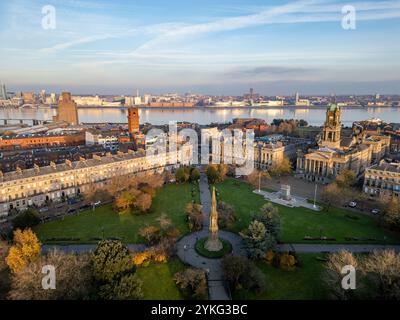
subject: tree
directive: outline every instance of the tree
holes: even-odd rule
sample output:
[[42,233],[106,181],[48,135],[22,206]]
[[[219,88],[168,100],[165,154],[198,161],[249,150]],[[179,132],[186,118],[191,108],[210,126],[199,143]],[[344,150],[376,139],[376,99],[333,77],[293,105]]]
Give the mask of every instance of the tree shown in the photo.
[[250,174],[246,176],[246,180],[253,186],[258,188],[260,183],[262,185],[264,181],[271,178],[270,174],[266,171],[254,169]]
[[172,221],[171,220],[165,213],[161,213],[160,217],[156,220],[159,222],[161,230],[164,231],[168,230],[172,225]]
[[221,229],[222,228],[229,228],[233,227],[233,225],[236,219],[235,214],[235,212],[234,207],[222,201],[218,201],[218,223]]
[[139,230],[139,235],[144,238],[147,242],[148,244],[152,245],[158,242],[160,242],[159,241],[161,237],[161,233],[159,228],[155,226],[145,226]]
[[210,184],[214,184],[220,181],[221,179],[220,173],[215,165],[208,165],[206,170],[206,174],[208,179],[208,181]]
[[269,172],[273,175],[290,174],[292,171],[292,167],[289,159],[285,156],[284,156],[282,160],[280,162],[276,163],[275,163],[269,168]]
[[[65,299],[72,300],[88,298],[92,292],[92,275],[89,256],[80,254],[66,253],[54,250],[34,261],[18,273],[13,274],[12,279],[11,289],[9,293],[9,298],[13,300],[58,300]],[[44,290],[42,286],[42,281],[43,275],[41,268],[46,265],[51,265],[55,267],[56,279],[56,288],[52,290]]]
[[157,189],[163,186],[164,182],[163,177],[161,174],[149,174],[151,175],[146,175],[138,177],[136,177],[136,181],[139,186],[142,185],[146,185],[153,189]]
[[367,256],[362,263],[362,269],[368,280],[373,286],[373,290],[371,290],[375,296],[374,299],[396,300],[400,300],[400,253],[396,253],[394,250],[385,250],[381,251],[375,251]]
[[5,300],[6,296],[5,296],[8,291],[9,291],[10,283],[10,273],[8,267],[6,263],[6,258],[9,250],[9,246],[6,241],[0,241],[0,300]]
[[118,212],[125,212],[129,210],[135,203],[136,202],[136,198],[135,194],[133,194],[132,190],[125,190],[120,193],[116,196],[115,203],[114,205]]
[[116,280],[111,283],[106,284],[100,288],[99,295],[102,299],[109,300],[134,300],[141,299],[143,296],[142,287],[143,283],[136,274],[128,274],[122,276]]
[[98,287],[98,296],[102,299],[138,299],[142,298],[141,281],[134,276],[136,269],[132,263],[130,254],[128,248],[119,241],[106,240],[99,243],[96,249],[92,254],[91,258],[93,269],[93,275]]
[[202,207],[201,205],[192,203],[188,203],[185,208],[185,212],[187,216],[187,220],[189,229],[191,232],[201,230],[203,221],[203,216]]
[[350,198],[350,194],[347,189],[343,188],[340,188],[336,183],[332,183],[324,187],[322,194],[322,198],[328,205],[327,211],[328,210],[329,211],[330,206],[334,205],[339,206],[346,202],[348,202]]
[[184,183],[188,181],[190,176],[189,169],[189,168],[185,166],[181,166],[176,172],[175,177],[177,182],[182,183]]
[[28,208],[28,209],[22,212],[15,217],[12,221],[13,229],[20,229],[22,230],[27,228],[31,228],[34,226],[38,225],[40,222],[39,214],[38,214],[37,210],[36,210],[32,208]]
[[226,164],[221,163],[223,164],[217,164],[217,169],[219,173],[219,181],[221,181],[225,180],[227,173],[228,175],[229,170],[229,166]]
[[184,295],[190,298],[201,299],[206,298],[207,290],[207,282],[205,273],[202,269],[192,268],[188,268],[184,270],[179,272],[174,275],[174,280],[177,286],[183,291]]
[[113,197],[111,193],[105,188],[98,188],[93,184],[89,186],[89,187],[84,193],[84,197],[86,201],[91,202],[96,202],[100,201],[103,202],[107,202],[112,201]]
[[382,202],[383,215],[382,216],[383,222],[389,227],[395,230],[400,230],[400,202],[399,200],[394,198],[395,197],[391,197],[389,198],[385,198]]
[[21,230],[17,229],[14,234],[13,244],[10,249],[7,257],[6,262],[8,266],[13,273],[19,272],[25,268],[29,263],[33,262],[39,258],[41,250],[41,246],[37,237],[34,232],[30,229]]
[[335,181],[337,185],[341,188],[349,188],[353,186],[356,182],[356,175],[354,171],[350,169],[345,169],[341,171],[339,175],[337,175]]
[[[350,252],[344,250],[337,253],[333,253],[328,256],[328,260],[325,267],[325,273],[323,277],[323,280],[332,298],[342,300],[346,300],[355,298],[356,290],[344,290],[341,285],[343,277],[344,276],[341,272],[343,267],[347,265],[351,265],[357,270],[359,265],[358,261],[354,255]],[[357,279],[357,286],[359,287],[361,283],[360,279]],[[359,278],[359,274],[357,273],[357,278]],[[360,291],[358,287],[356,292]]]
[[191,168],[190,175],[190,181],[193,182],[197,182],[200,178],[200,171],[196,168]]
[[266,251],[273,249],[276,244],[276,240],[267,230],[264,224],[257,220],[252,220],[249,225],[249,226],[245,231],[240,233],[244,240],[246,249],[248,254],[249,258],[254,259],[262,259],[265,255]]
[[142,213],[146,212],[151,208],[152,202],[152,197],[150,194],[146,193],[142,193],[137,196],[135,203],[135,207],[137,207]]
[[271,234],[276,240],[279,240],[281,231],[281,225],[279,213],[278,208],[274,207],[270,202],[268,202],[262,206],[260,210],[260,214],[257,214],[253,216],[253,220],[257,220],[263,223],[265,227],[267,232]]
[[242,288],[256,292],[257,294],[263,292],[266,286],[265,276],[251,261],[244,257],[239,256],[227,255],[222,259],[221,266],[224,278],[229,284],[232,291],[235,291]]

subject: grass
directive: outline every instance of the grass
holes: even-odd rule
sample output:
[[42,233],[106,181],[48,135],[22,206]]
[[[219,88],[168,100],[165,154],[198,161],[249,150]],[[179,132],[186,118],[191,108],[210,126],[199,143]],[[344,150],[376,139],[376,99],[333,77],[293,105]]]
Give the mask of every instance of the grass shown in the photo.
[[[112,209],[112,205],[106,205],[98,208],[94,211],[90,210],[85,211],[75,216],[66,217],[62,220],[54,221],[39,225],[33,229],[43,243],[60,243],[60,241],[52,242],[45,239],[58,238],[80,238],[80,241],[69,241],[69,243],[95,243],[98,241],[92,238],[102,238],[104,231],[104,237],[115,237],[119,238],[126,243],[142,243],[143,239],[138,234],[141,227],[148,225],[157,225],[161,213],[165,213],[171,220],[174,225],[180,230],[182,235],[187,233],[188,231],[184,209],[186,204],[192,201],[192,190],[194,190],[194,197],[196,202],[200,202],[199,198],[198,187],[188,183],[180,185],[170,184],[158,190],[152,204],[151,212],[146,214],[135,214],[135,212],[131,212],[123,214],[119,214]],[[64,241],[63,243],[68,243],[68,241]]]
[[324,262],[318,261],[317,257],[324,257],[321,254],[307,253],[305,254],[298,254],[301,264],[301,265],[294,270],[288,271],[273,267],[262,261],[257,262],[257,267],[265,274],[267,286],[265,291],[259,295],[245,291],[240,291],[233,294],[234,299],[250,299],[273,300],[308,300],[327,299],[327,292],[321,279],[324,271]]
[[[336,238],[336,241],[329,241],[329,243],[400,243],[400,239],[399,235],[390,233],[378,226],[375,218],[343,209],[331,207],[328,212],[325,210],[318,212],[305,208],[290,208],[282,205],[274,204],[278,209],[281,217],[282,231],[282,241],[288,243],[324,243],[324,241],[310,241],[302,239],[306,236],[316,237],[323,236]],[[234,206],[237,220],[231,231],[238,232],[246,228],[251,220],[252,213],[258,212],[262,205],[267,202],[262,196],[253,193],[254,187],[245,182],[233,179],[228,179],[216,186],[219,193],[219,199]],[[346,237],[373,239],[377,240],[346,241]],[[358,219],[348,218],[349,215]]]
[[198,254],[205,257],[213,259],[216,258],[220,258],[224,256],[232,251],[232,245],[228,241],[221,239],[220,240],[222,243],[223,247],[221,250],[217,251],[211,251],[207,250],[204,246],[207,239],[208,238],[203,238],[199,240],[198,240],[195,245],[195,249]]
[[175,273],[184,269],[185,268],[182,262],[178,258],[174,258],[165,263],[160,264],[158,263],[153,263],[146,267],[139,267],[136,273],[143,282],[143,292],[144,296],[143,299],[148,300],[176,300],[183,299],[182,295],[180,292],[173,279]]

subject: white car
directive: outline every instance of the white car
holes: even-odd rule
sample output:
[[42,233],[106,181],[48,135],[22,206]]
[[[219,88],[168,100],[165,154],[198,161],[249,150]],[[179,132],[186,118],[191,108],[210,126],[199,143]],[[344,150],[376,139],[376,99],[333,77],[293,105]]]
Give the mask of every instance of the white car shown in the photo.
[[379,209],[372,209],[371,212],[372,214],[377,215],[381,212],[380,211]]
[[353,201],[351,201],[348,205],[350,206],[348,207],[355,208],[357,205],[357,203]]

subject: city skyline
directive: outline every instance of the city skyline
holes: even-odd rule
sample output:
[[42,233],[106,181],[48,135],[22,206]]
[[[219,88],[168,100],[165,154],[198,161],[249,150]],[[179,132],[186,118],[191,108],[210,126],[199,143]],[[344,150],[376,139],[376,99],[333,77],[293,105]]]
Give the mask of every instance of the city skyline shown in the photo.
[[[397,59],[400,47],[395,35],[399,32],[400,1],[387,1],[379,2],[355,1],[348,3],[341,1],[272,1],[267,5],[261,1],[221,1],[217,4],[207,1],[197,4],[176,1],[168,2],[154,1],[150,4],[140,1],[129,4],[118,1],[112,3],[85,1],[15,1],[1,4],[1,25],[0,82],[6,84],[8,90],[37,91],[43,88],[51,92],[69,91],[79,94],[128,94],[138,89],[142,92],[183,92],[192,91],[207,94],[241,94],[251,88],[263,95],[291,95],[298,91],[305,95],[316,94],[371,94],[377,92],[384,94],[397,94],[400,86],[400,65]],[[341,27],[343,5],[353,5],[356,10],[356,30],[346,30]],[[41,25],[42,7],[51,4],[56,10],[56,29],[44,30]]]

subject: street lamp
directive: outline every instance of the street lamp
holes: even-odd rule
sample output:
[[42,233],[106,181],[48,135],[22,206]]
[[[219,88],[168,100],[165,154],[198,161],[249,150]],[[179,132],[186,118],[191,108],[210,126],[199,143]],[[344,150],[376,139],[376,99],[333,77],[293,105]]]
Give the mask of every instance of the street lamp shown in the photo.
[[317,208],[316,203],[317,189],[317,183],[315,183],[315,188],[314,197],[314,201],[313,206],[315,210]]
[[185,264],[186,262],[186,257],[185,259],[186,254],[187,246],[185,243],[184,248],[184,260],[183,258],[184,262]]

